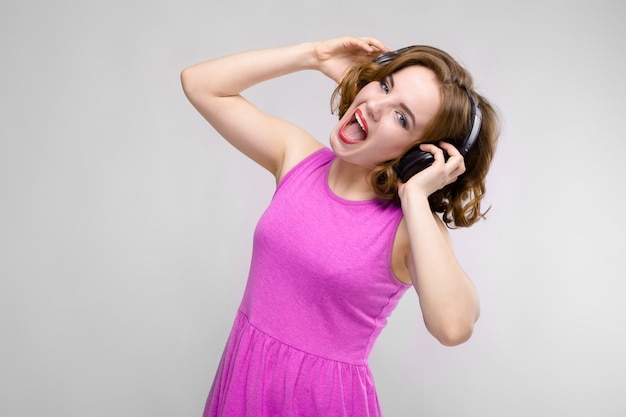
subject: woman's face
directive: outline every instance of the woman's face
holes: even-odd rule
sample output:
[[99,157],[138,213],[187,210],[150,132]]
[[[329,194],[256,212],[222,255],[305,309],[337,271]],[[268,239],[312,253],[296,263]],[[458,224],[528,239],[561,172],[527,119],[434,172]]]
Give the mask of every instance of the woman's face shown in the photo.
[[400,156],[422,136],[426,127],[435,116],[441,104],[440,88],[434,73],[428,68],[413,65],[399,70],[380,81],[370,82],[358,93],[353,102],[331,133],[330,144],[336,155],[347,162],[368,168],[372,168],[384,162]]

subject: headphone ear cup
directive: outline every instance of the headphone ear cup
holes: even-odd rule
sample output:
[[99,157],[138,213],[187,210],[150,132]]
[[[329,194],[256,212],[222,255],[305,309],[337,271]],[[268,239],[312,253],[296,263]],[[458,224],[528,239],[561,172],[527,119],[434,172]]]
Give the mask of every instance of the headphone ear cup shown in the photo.
[[403,183],[407,182],[411,177],[433,164],[434,160],[434,157],[431,153],[422,151],[418,148],[414,148],[405,153],[398,162],[395,167],[396,172]]

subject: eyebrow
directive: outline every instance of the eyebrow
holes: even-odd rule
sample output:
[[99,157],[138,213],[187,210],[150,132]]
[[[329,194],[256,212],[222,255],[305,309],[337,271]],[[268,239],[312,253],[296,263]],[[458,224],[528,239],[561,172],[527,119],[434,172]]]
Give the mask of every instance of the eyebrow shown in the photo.
[[[415,118],[413,114],[409,108],[407,107],[405,103],[401,102],[400,101],[400,106],[403,110],[409,117],[411,120],[411,124],[416,127]],[[394,86],[394,83],[393,74],[389,74],[388,76],[389,82],[393,90]]]

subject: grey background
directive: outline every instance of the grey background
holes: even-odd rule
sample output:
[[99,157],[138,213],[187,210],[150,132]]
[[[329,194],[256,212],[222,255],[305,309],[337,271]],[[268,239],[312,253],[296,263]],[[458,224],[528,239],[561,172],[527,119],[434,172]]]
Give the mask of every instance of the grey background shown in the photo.
[[[224,53],[323,39],[344,34],[376,36],[393,48],[422,42],[448,50],[472,71],[478,88],[497,105],[506,122],[489,180],[487,202],[493,206],[487,221],[453,233],[459,259],[474,279],[482,298],[482,315],[472,339],[460,347],[444,348],[425,332],[413,291],[404,297],[370,358],[386,416],[625,416],[626,372],[623,190],[624,114],[624,4],[616,0],[503,2],[497,1],[264,1],[30,1],[4,0],[0,6],[0,386],[0,416],[199,416],[245,283],[253,228],[273,192],[273,178],[223,142],[184,99],[178,76],[183,67]],[[325,141],[336,119],[328,112],[332,81],[308,71],[253,88],[247,96],[269,112],[290,119]]]

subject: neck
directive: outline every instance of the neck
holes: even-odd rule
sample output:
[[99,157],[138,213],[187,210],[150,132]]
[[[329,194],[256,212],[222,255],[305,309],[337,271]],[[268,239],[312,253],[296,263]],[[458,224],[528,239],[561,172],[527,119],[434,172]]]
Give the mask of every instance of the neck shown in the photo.
[[375,198],[376,194],[369,182],[369,170],[361,166],[351,164],[338,158],[333,163],[330,169],[328,177],[328,185],[335,194],[344,199],[356,201],[367,200]]

